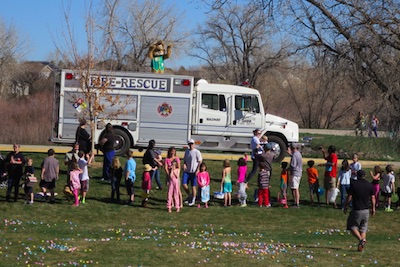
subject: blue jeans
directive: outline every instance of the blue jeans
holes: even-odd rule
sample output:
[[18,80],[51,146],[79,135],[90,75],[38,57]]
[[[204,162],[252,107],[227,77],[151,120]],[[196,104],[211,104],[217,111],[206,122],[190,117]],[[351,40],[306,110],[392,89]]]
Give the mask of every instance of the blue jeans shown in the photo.
[[259,170],[258,171],[259,167],[259,160],[258,162],[257,158],[253,159],[252,158],[253,164],[253,166],[251,171],[247,177],[246,182],[247,183]]
[[341,200],[341,205],[342,209],[344,207],[347,195],[347,190],[349,189],[350,185],[346,185],[340,184]]
[[19,185],[21,177],[21,175],[15,174],[10,174],[8,178],[8,184],[6,196],[7,200],[8,201],[10,197],[12,189],[13,186],[14,188],[14,201],[17,201],[18,196],[19,192]]
[[115,153],[115,151],[113,150],[104,153],[103,162],[103,173],[102,175],[104,180],[110,180],[110,171],[112,159],[114,157]]
[[161,190],[162,189],[162,185],[160,179],[160,172],[158,167],[156,170],[152,171],[151,178],[153,184],[154,180],[155,180],[157,184],[159,189]]

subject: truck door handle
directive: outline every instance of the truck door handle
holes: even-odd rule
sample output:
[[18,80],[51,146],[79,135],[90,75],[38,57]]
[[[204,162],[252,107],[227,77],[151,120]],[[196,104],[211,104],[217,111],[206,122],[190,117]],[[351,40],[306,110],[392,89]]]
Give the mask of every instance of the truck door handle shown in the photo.
[[236,125],[236,120],[234,120],[233,123],[233,125]]
[[201,117],[200,119],[200,123],[203,123],[203,119]]

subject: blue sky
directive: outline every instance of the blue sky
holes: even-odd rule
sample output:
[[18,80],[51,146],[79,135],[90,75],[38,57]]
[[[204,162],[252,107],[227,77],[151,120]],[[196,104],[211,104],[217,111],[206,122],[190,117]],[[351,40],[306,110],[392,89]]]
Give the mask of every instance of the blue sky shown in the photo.
[[[72,24],[76,33],[81,31],[83,36],[87,36],[84,32],[85,4],[85,0],[1,0],[0,17],[7,25],[11,24],[14,25],[21,39],[26,40],[29,45],[30,49],[26,54],[25,60],[43,61],[47,59],[49,54],[55,50],[54,42],[55,38],[62,33],[65,26],[65,21],[63,17],[64,10],[70,6],[71,25]],[[166,0],[165,3],[174,3],[179,10],[178,15],[182,10],[184,13],[184,17],[188,27],[193,27],[204,18],[204,12],[200,9],[201,5],[199,0]],[[172,61],[173,67],[178,67],[182,65],[186,67],[196,65],[196,59],[185,56]]]

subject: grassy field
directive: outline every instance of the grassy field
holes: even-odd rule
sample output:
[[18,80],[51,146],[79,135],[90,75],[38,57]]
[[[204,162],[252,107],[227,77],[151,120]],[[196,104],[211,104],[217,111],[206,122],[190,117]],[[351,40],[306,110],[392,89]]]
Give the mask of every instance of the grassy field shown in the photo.
[[[133,206],[110,203],[110,184],[100,180],[101,170],[100,156],[90,170],[91,177],[87,203],[74,208],[62,195],[62,189],[66,179],[65,174],[61,175],[57,187],[58,197],[54,205],[38,200],[32,205],[23,204],[23,194],[17,202],[5,202],[5,189],[0,189],[0,203],[2,220],[0,226],[0,244],[1,266],[397,266],[400,262],[397,255],[400,248],[399,219],[399,211],[386,213],[380,209],[375,217],[370,220],[367,246],[363,253],[357,252],[357,240],[345,230],[347,216],[339,210],[325,205],[309,206],[308,186],[304,174],[301,186],[301,209],[283,209],[276,204],[276,197],[278,190],[279,165],[274,164],[271,193],[274,201],[272,208],[261,208],[251,204],[246,209],[235,205],[227,208],[222,207],[222,200],[212,200],[208,209],[185,206],[180,213],[168,213],[166,209],[166,190],[152,190],[150,198],[149,208],[140,208],[140,183],[136,182],[137,197]],[[221,161],[207,161],[212,180],[211,191],[218,191],[222,166]],[[44,154],[29,154],[33,157],[37,175]],[[248,192],[250,197],[255,188],[256,178],[252,179]],[[138,175],[140,178],[142,168],[141,159],[138,157]],[[126,190],[122,187],[122,200],[127,200]],[[61,163],[64,155],[57,155]],[[165,183],[165,175],[162,171],[162,179]],[[232,166],[236,169],[236,162],[232,162]]]

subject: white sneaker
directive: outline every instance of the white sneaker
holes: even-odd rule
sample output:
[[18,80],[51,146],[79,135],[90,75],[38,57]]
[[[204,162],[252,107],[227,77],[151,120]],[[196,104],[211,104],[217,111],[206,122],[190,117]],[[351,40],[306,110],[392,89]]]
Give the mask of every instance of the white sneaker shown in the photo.
[[192,206],[195,204],[195,198],[193,198],[191,202],[187,205]]

